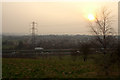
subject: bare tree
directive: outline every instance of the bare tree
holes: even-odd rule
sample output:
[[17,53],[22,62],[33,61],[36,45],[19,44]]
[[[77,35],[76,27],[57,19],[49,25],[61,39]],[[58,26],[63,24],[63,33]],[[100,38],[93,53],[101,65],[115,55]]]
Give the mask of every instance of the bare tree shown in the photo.
[[90,23],[90,27],[96,38],[94,39],[96,39],[96,43],[100,44],[99,45],[99,48],[100,46],[104,54],[106,54],[106,49],[108,45],[107,46],[108,42],[110,42],[109,38],[110,39],[109,37],[111,37],[109,36],[113,37],[114,33],[112,26],[113,18],[113,16],[111,16],[111,11],[110,11],[105,7],[103,8],[102,8],[101,12],[98,14],[96,14],[95,19],[95,21],[91,21]]
[[[104,55],[98,57],[100,58],[94,61],[98,61],[96,63],[97,65],[98,63],[99,67],[100,65],[102,70],[99,71],[104,71],[106,76],[108,75],[110,71],[109,68],[114,64],[117,62],[116,56],[118,55],[112,53],[116,53],[111,51],[115,51],[116,50],[115,45],[116,47],[116,42],[117,40],[115,35],[113,34],[115,33],[112,27],[112,25],[114,21],[114,19],[111,12],[108,8],[104,7],[99,14],[96,14],[95,19],[95,20],[90,22],[90,27],[95,36],[95,40],[92,41],[92,43],[96,45],[94,46],[102,50],[102,52]],[[106,54],[106,53],[110,53],[111,54]]]

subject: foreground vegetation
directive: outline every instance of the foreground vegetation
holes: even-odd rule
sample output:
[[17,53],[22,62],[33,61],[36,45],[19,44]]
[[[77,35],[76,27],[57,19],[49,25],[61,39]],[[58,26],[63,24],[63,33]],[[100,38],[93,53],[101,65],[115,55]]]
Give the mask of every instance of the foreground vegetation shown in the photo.
[[43,56],[36,59],[32,59],[18,58],[3,58],[3,65],[2,71],[3,69],[2,76],[4,78],[103,78],[117,78],[119,77],[119,73],[117,64],[111,66],[108,71],[109,71],[109,75],[106,76],[104,73],[104,71],[98,63],[99,62],[98,60],[96,64],[95,57],[101,56],[97,54],[93,54],[88,57],[87,61],[84,61],[82,56],[72,56],[68,55],[62,56]]

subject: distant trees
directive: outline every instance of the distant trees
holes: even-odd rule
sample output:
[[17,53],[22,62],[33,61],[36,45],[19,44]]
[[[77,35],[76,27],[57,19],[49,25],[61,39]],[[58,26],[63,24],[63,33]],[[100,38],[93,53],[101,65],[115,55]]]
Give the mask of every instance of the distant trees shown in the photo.
[[38,36],[37,40],[38,38],[37,42],[37,46],[43,47],[45,49],[74,49],[78,48],[78,41],[82,41],[80,42],[84,41],[87,41],[88,39],[89,37],[90,39],[90,36],[86,36],[80,35],[76,36],[75,34],[75,36],[69,35],[47,35],[43,36]]
[[[36,42],[36,47],[41,47],[45,49],[75,49],[79,48],[78,45],[79,40],[81,42],[85,42],[90,41],[88,40],[94,36],[82,35],[41,35],[39,36],[35,36],[37,37]],[[3,46],[3,50],[5,50],[9,48],[10,50],[13,49],[19,49],[16,47],[20,47],[22,45],[24,46],[21,48],[25,49],[30,50],[32,49],[32,45],[30,39],[32,37],[28,36],[13,36],[11,37],[7,36],[3,36],[3,42],[2,40]]]
[[2,49],[11,50],[12,50],[16,47],[15,46],[14,42],[7,40],[3,41],[2,42]]
[[19,41],[17,47],[17,49],[22,50],[20,49],[24,49],[24,45],[22,41]]

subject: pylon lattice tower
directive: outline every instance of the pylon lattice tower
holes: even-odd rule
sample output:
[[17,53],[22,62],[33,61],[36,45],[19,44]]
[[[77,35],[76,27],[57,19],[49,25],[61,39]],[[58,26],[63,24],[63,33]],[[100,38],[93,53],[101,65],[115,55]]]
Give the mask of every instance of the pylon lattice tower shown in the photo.
[[32,48],[35,49],[36,45],[36,38],[35,40],[36,32],[36,27],[35,27],[37,23],[33,21],[32,24]]

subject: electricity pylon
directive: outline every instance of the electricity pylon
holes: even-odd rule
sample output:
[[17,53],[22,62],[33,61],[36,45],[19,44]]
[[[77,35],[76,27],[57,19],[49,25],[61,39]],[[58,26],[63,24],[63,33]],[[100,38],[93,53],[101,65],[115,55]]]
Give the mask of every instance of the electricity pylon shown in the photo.
[[36,32],[36,25],[37,23],[33,21],[32,24],[32,48],[35,49],[36,45],[36,38],[35,40]]

